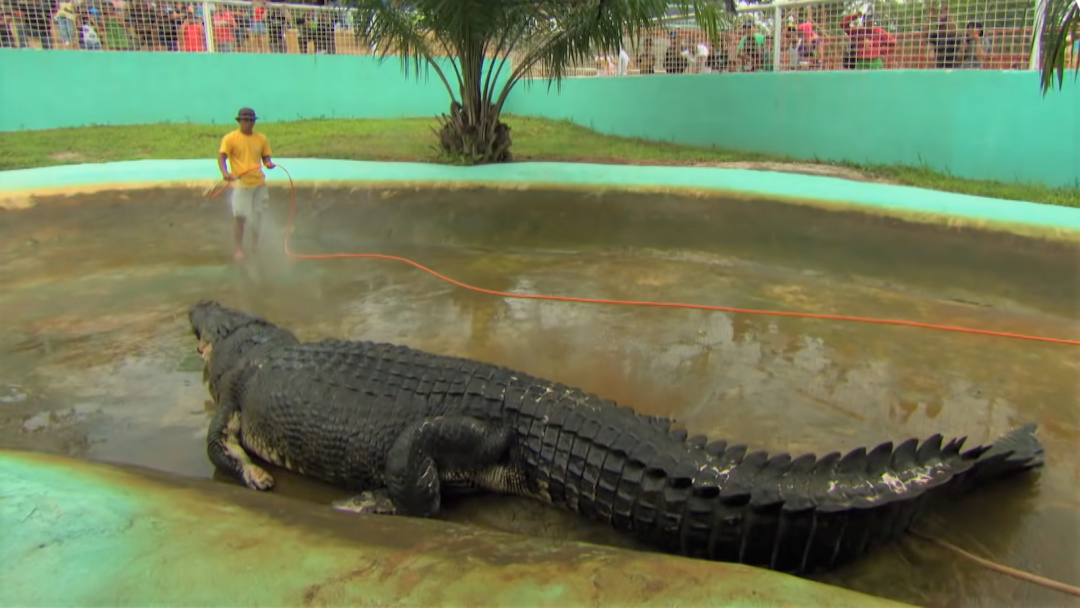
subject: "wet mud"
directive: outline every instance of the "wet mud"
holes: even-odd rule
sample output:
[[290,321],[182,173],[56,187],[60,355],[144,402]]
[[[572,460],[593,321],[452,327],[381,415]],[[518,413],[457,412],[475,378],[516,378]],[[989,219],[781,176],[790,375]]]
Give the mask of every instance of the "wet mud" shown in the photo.
[[[1080,412],[1077,386],[1080,350],[1074,346],[901,327],[744,314],[507,299],[462,290],[399,262],[366,259],[296,260],[282,252],[288,192],[275,189],[259,252],[241,266],[231,261],[229,214],[225,200],[207,200],[196,191],[159,189],[41,199],[31,209],[2,212],[0,245],[0,313],[7,322],[0,338],[0,445],[133,464],[198,477],[214,476],[203,446],[210,409],[185,311],[192,302],[207,297],[260,313],[310,339],[329,337],[381,340],[502,364],[590,390],[648,413],[674,415],[688,429],[774,451],[822,453],[941,432],[984,443],[1022,422],[1037,421],[1049,462],[1037,475],[996,485],[933,513],[921,528],[995,561],[1080,585],[1075,549],[1080,537]],[[1080,340],[1080,251],[1072,245],[754,201],[604,193],[320,189],[299,191],[292,251],[306,253],[368,252],[404,256],[465,283],[510,292],[675,302],[899,319]],[[1080,606],[1066,596],[980,569],[918,539],[908,539],[824,579],[831,583],[924,606]],[[443,517],[526,534],[635,546],[608,530],[526,500],[486,496],[453,501]],[[274,469],[278,492],[327,503],[341,494]]]

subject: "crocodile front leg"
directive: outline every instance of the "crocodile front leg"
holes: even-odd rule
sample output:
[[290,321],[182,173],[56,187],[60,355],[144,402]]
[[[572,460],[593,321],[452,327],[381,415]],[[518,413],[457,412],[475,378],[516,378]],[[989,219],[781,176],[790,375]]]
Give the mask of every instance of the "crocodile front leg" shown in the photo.
[[334,501],[331,504],[332,508],[341,511],[360,514],[395,515],[399,513],[390,497],[386,487],[371,491],[366,491],[351,497]]
[[267,490],[273,486],[274,480],[271,475],[252,461],[240,442],[241,420],[240,407],[230,398],[226,398],[220,403],[208,429],[207,440],[207,451],[209,459],[219,469],[242,481],[245,486],[257,490]]
[[388,454],[385,473],[388,494],[399,515],[429,517],[438,513],[441,503],[441,480],[448,479],[470,482],[496,491],[508,489],[496,487],[500,482],[498,474],[490,474],[506,461],[512,441],[511,429],[490,424],[470,416],[440,416],[426,419],[402,432],[395,441]]

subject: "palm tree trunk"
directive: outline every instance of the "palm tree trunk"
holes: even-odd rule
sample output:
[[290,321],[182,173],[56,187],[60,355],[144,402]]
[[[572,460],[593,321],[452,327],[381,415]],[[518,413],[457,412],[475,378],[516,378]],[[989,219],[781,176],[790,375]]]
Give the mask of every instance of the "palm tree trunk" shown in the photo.
[[460,103],[451,103],[450,112],[439,117],[440,129],[438,133],[441,152],[456,161],[467,164],[479,164],[509,162],[512,158],[509,150],[511,143],[508,126],[498,120],[502,109],[492,103],[485,82],[485,41],[466,40],[460,42],[463,48],[456,48],[460,60]]
[[441,151],[452,159],[465,164],[481,164],[511,162],[512,158],[510,151],[511,144],[510,127],[499,120],[500,114],[493,105],[484,101],[481,106],[472,111],[456,101],[451,103],[449,114],[443,114],[438,119],[440,126],[438,133]]

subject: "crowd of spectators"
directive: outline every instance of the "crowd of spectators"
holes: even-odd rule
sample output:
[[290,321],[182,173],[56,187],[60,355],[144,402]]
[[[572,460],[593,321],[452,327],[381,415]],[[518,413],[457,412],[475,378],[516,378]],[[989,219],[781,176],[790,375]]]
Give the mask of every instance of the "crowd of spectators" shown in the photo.
[[214,52],[289,52],[290,31],[296,46],[294,52],[335,54],[337,46],[335,32],[349,29],[348,14],[321,3],[310,7],[288,6],[274,0],[253,0],[231,3],[212,3],[208,32],[203,3],[179,0],[0,0],[0,47],[12,48],[73,49],[92,50],[205,52],[212,43]]
[[[778,67],[782,70],[867,70],[893,68],[987,69],[1024,69],[1028,67],[1029,55],[1023,51],[1027,38],[1016,45],[1016,39],[1030,34],[998,31],[996,50],[994,35],[978,19],[957,23],[944,9],[928,9],[927,23],[916,32],[897,36],[876,23],[871,13],[844,14],[830,33],[812,20],[787,24],[781,30],[779,61],[775,57],[775,41],[773,29],[748,20],[710,43],[697,30],[661,32],[644,38],[628,63],[624,49],[618,57],[597,57],[597,75],[649,74],[660,73],[770,72]],[[1069,60],[1074,66],[1080,54],[1080,40],[1069,47]]]
[[[252,0],[204,3],[190,0],[0,0],[0,47],[17,48],[194,52],[339,53],[339,39],[351,47],[340,52],[370,52],[355,36],[351,13],[343,8],[341,0],[313,0],[284,3],[277,0]],[[995,48],[995,40],[1005,39],[1001,31],[991,32],[978,20],[956,21],[946,9],[926,6],[926,21],[916,34],[894,34],[875,22],[873,14],[864,12],[844,15],[827,32],[810,18],[781,27],[780,62],[776,62],[774,29],[748,20],[710,42],[702,39],[698,30],[659,31],[631,53],[622,48],[617,56],[597,58],[597,75],[677,73],[748,72],[786,70],[917,68],[970,69],[1026,69],[1027,61],[1023,54]],[[1080,56],[1080,38],[1068,46],[1069,63],[1074,66]],[[203,13],[204,6],[212,7],[208,20]]]

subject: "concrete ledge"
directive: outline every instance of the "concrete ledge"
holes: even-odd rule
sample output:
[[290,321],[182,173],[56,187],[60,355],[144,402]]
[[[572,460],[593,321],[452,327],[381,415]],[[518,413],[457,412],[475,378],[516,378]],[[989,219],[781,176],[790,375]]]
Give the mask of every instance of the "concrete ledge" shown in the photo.
[[884,608],[901,604],[788,575],[750,567],[507,534],[437,521],[401,517],[349,515],[322,506],[226,484],[34,453],[0,450],[0,529],[5,530],[0,549],[0,586],[7,606],[417,606],[514,606],[571,608],[581,606],[659,606]]
[[[298,158],[278,159],[300,185],[318,185],[523,188],[532,187],[684,192],[704,195],[777,200],[792,203],[889,215],[914,221],[1010,231],[1071,240],[1080,237],[1080,209],[972,196],[901,186],[851,181],[835,178],[786,173],[733,169],[585,164],[581,163],[519,163],[473,167],[462,167],[423,163],[383,162]],[[217,177],[213,158],[180,160],[147,160],[48,167],[0,172],[0,205],[9,209],[33,204],[35,196],[104,188],[141,188],[173,185],[212,186]],[[288,184],[288,178],[283,171],[269,171],[268,178],[271,184]]]

